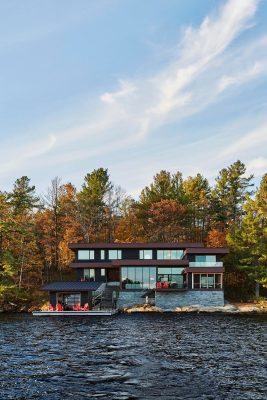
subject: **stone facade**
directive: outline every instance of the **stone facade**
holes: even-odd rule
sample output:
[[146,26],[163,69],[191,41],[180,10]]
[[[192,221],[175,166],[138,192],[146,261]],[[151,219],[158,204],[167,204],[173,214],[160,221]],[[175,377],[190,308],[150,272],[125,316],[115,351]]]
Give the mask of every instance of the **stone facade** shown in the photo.
[[144,292],[140,291],[120,291],[119,294],[117,305],[119,309],[130,307],[140,304],[144,304],[145,303]]
[[[210,290],[212,291],[188,290],[190,291],[178,292],[155,292],[155,305],[163,310],[175,310],[176,307],[183,307],[196,305],[213,307],[224,306],[224,292],[220,291]],[[144,304],[145,302],[144,292],[140,291],[120,291],[117,304],[119,309],[131,307],[141,304]]]
[[155,305],[163,310],[175,310],[176,307],[182,307],[191,306],[195,305],[216,307],[220,306],[224,306],[224,291],[207,291],[193,290],[195,291],[175,292],[155,292]]

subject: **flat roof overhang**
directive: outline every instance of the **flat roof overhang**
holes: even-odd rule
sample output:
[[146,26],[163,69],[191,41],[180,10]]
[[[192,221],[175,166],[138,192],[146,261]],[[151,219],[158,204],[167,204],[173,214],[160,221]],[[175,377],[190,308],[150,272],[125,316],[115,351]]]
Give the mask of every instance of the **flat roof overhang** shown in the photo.
[[164,293],[165,292],[181,292],[186,291],[188,290],[187,286],[186,288],[164,288],[166,289],[162,288],[157,288],[156,287],[155,292],[163,293],[162,292]]
[[114,268],[114,267],[111,262],[74,262],[70,264],[71,269],[72,268],[87,268],[85,269],[92,268]]
[[43,291],[51,291],[72,292],[79,291],[77,292],[88,291],[94,291],[98,289],[101,286],[102,282],[97,282],[79,281],[76,281],[72,282],[52,282],[45,285],[40,289]]
[[175,249],[198,248],[202,248],[204,247],[203,243],[192,243],[188,242],[174,243],[157,243],[152,243],[71,243],[67,246],[72,250],[81,249],[135,249],[160,249],[158,250],[165,249]]
[[190,254],[201,255],[223,255],[221,256],[229,254],[229,249],[225,248],[209,248],[205,247],[201,248],[193,248],[189,247],[185,249],[185,251],[184,255]]
[[224,267],[187,267],[189,268],[185,268],[185,273],[224,273],[225,271]]
[[70,264],[71,269],[72,268],[119,268],[125,266],[150,266],[161,267],[180,266],[182,267],[190,265],[188,260],[132,260],[126,259],[128,260],[113,260],[109,262],[75,262]]

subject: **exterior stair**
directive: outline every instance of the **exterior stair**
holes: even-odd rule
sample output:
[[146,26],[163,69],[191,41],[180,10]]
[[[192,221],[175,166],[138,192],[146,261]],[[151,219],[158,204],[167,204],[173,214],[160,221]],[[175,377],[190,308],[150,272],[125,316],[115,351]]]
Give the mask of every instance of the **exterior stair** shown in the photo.
[[116,308],[116,304],[117,292],[115,287],[110,286],[106,286],[106,287],[103,293],[101,301],[101,309],[112,309]]

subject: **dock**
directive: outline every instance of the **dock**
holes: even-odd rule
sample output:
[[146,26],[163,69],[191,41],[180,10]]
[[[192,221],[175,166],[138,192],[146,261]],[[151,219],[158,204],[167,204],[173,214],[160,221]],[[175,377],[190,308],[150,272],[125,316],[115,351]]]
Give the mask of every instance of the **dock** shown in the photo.
[[56,317],[66,316],[112,316],[118,313],[118,309],[115,309],[111,310],[99,310],[79,311],[33,311],[32,314],[34,316],[58,316]]

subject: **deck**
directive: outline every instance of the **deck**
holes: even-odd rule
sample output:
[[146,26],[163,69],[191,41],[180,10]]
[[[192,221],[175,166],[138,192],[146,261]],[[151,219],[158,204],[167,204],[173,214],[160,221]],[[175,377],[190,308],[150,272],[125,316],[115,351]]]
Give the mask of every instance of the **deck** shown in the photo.
[[114,315],[118,313],[118,310],[91,310],[89,311],[33,311],[32,314],[34,316],[55,316],[59,317],[64,316],[110,316]]

